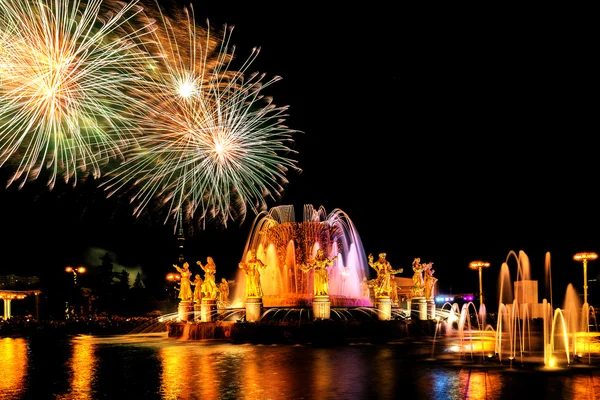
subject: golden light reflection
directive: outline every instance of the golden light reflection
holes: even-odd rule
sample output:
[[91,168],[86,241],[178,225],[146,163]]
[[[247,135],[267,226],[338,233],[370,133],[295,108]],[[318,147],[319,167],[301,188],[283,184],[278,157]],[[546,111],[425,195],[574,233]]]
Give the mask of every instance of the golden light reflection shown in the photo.
[[384,348],[377,352],[376,360],[375,364],[377,365],[376,371],[373,377],[373,383],[378,387],[379,395],[383,398],[396,398],[395,394],[393,390],[394,386],[392,383],[397,378],[396,369],[394,368],[395,364],[391,362],[394,358],[394,352],[389,348]]
[[572,379],[565,379],[564,389],[560,395],[563,400],[596,400],[598,397],[594,394],[597,390],[597,386],[598,384],[596,379],[589,375],[573,375]]
[[241,374],[242,386],[246,389],[243,393],[243,399],[248,399],[266,398],[263,391],[264,386],[259,384],[262,378],[263,373],[268,372],[260,368],[255,357],[249,359],[243,360],[240,365],[241,369]]
[[28,366],[27,341],[21,338],[2,338],[0,341],[0,393],[9,395],[12,393],[19,393],[25,386],[25,378]]
[[455,393],[468,393],[468,399],[501,399],[501,392],[502,385],[501,376],[497,374],[491,374],[487,371],[483,370],[461,369],[459,373],[458,387],[453,388]]
[[[294,374],[295,367],[290,367],[300,359],[290,355],[296,352],[280,352],[274,349],[274,354],[269,354],[270,350],[255,352],[249,347],[250,351],[232,355],[232,361],[237,363],[240,372],[239,379],[237,398],[242,400],[296,398],[297,394],[293,389],[307,384],[300,381],[305,378]],[[319,391],[314,393],[323,393],[325,398],[329,394],[325,375],[317,384],[323,392]],[[316,364],[306,375],[316,382],[318,373]],[[329,375],[325,368],[322,374]],[[332,381],[329,385],[336,384]]]
[[453,352],[462,353],[473,353],[474,355],[481,356],[481,355],[490,356],[494,354],[496,350],[496,342],[495,333],[492,331],[485,331],[473,330],[463,332],[462,336],[456,339],[456,342],[449,346],[448,350]]
[[73,340],[72,353],[71,358],[68,363],[69,371],[69,392],[64,394],[57,395],[56,399],[75,399],[80,400],[93,399],[92,384],[96,379],[95,373],[96,373],[97,358],[95,353],[96,345],[92,342],[92,338],[87,336],[82,336]]
[[[188,347],[173,345],[161,349],[159,354],[162,368],[160,391],[164,399],[170,399],[185,400],[198,398],[194,380],[194,372],[192,368],[190,353]],[[205,380],[213,382],[211,375],[203,375]],[[217,398],[203,395],[203,399]]]
[[596,356],[600,354],[600,332],[575,332],[574,337],[576,349],[580,352],[582,357],[590,353]]
[[[198,378],[205,377],[212,377],[217,373],[215,365],[219,363],[224,355],[220,354],[215,354],[211,352],[203,352],[196,365],[195,366],[199,375]],[[202,394],[202,399],[212,400],[220,398],[219,393],[219,386],[215,383],[213,379],[197,379],[196,384],[198,388],[198,393]]]

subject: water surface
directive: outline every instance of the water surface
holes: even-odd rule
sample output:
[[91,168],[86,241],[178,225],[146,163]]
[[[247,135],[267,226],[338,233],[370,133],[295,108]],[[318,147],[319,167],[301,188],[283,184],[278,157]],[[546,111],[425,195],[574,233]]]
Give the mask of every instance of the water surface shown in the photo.
[[452,355],[431,358],[431,344],[427,342],[399,342],[384,344],[360,344],[321,348],[305,345],[263,345],[202,341],[185,341],[167,338],[165,333],[100,337],[85,336],[67,337],[0,338],[0,399],[7,399],[240,399],[280,400],[287,399],[489,399],[598,399],[600,395],[600,373],[597,367],[586,365],[547,371],[529,367],[474,363]]

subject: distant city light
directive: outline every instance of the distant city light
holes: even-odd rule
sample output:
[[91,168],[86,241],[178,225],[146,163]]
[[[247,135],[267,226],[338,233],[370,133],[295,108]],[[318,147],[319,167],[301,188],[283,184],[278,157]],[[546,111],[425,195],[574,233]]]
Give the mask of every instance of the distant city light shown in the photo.
[[447,302],[452,303],[456,301],[463,301],[468,302],[473,301],[475,295],[471,294],[464,294],[462,295],[439,295],[435,297],[435,302],[438,303],[445,303]]

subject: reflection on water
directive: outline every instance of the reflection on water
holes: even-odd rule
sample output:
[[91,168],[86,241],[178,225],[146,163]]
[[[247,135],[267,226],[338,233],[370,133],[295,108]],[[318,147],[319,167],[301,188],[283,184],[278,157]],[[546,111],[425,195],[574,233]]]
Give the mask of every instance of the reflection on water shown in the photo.
[[574,367],[560,371],[549,372],[531,367],[514,368],[495,364],[485,365],[469,364],[459,360],[451,363],[429,359],[431,344],[392,343],[383,345],[360,344],[328,348],[294,345],[257,345],[214,342],[182,341],[168,338],[163,334],[104,337],[48,338],[0,338],[0,399],[115,399],[119,398],[170,399],[237,399],[248,400],[261,399],[487,399],[524,398],[533,388],[535,400],[550,399],[596,399],[600,388],[600,369],[594,366]]
[[24,387],[26,372],[28,367],[27,346],[27,340],[19,338],[0,338],[0,396],[6,393],[9,397],[13,393],[18,393],[20,387]]
[[159,351],[159,356],[161,360],[162,369],[162,373],[159,379],[161,383],[161,392],[165,398],[172,399],[186,399],[182,387],[194,387],[193,382],[193,376],[189,370],[189,361],[187,360],[185,348],[179,347],[171,347],[169,348],[161,348]]
[[82,336],[72,341],[71,356],[68,363],[69,385],[69,389],[68,393],[58,395],[56,399],[63,399],[84,400],[93,399],[92,392],[92,382],[95,380],[96,364],[95,344],[93,342],[93,338],[89,336]]

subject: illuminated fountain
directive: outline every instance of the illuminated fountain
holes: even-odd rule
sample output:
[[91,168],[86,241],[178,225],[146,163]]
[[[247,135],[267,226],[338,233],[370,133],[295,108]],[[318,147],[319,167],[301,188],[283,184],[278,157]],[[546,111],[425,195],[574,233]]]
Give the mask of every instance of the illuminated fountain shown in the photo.
[[[267,266],[259,271],[263,293],[262,299],[264,307],[304,307],[311,306],[313,302],[313,274],[304,273],[301,268],[314,258],[318,249],[323,249],[325,254],[331,258],[338,256],[332,267],[328,268],[329,280],[329,296],[332,307],[371,306],[371,300],[361,292],[361,283],[364,277],[368,277],[368,265],[359,235],[347,214],[338,209],[328,214],[322,206],[317,210],[311,205],[304,205],[303,221],[297,223],[293,206],[278,206],[258,216],[253,224],[244,252],[246,262],[249,258],[251,251],[255,249],[257,257]],[[235,304],[243,303],[246,274],[240,270],[236,278]]]
[[[279,206],[258,215],[251,228],[239,266],[231,301],[227,307],[219,307],[210,319],[169,326],[169,336],[178,337],[186,336],[191,339],[222,338],[247,342],[273,337],[277,340],[323,340],[343,341],[347,337],[369,337],[377,340],[408,335],[410,312],[396,307],[384,312],[372,303],[369,291],[364,289],[369,277],[370,267],[359,235],[348,215],[337,208],[328,214],[323,207],[317,209],[305,204],[301,221],[297,222],[293,206]],[[390,270],[390,275],[402,271]]]

